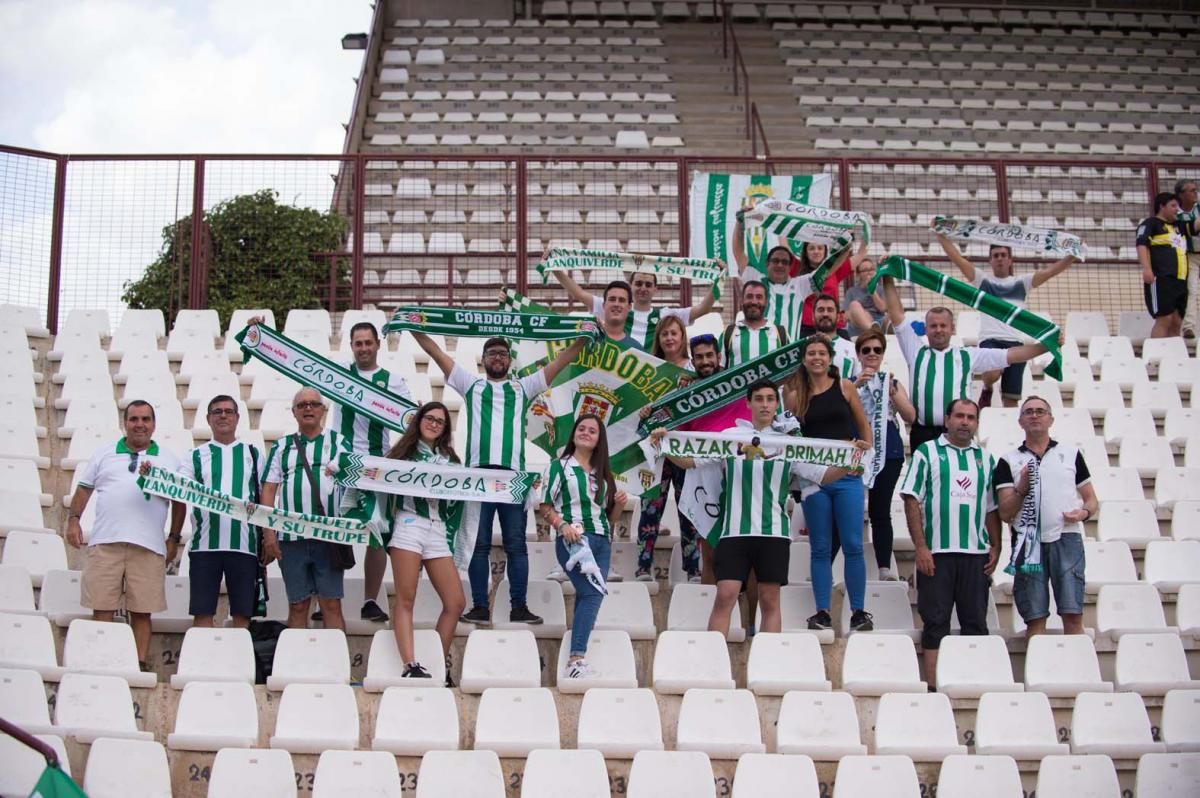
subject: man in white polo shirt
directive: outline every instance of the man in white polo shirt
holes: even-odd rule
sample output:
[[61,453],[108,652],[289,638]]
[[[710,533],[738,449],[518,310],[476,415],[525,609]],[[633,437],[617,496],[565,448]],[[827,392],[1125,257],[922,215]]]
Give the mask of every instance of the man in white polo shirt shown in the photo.
[[1022,403],[1017,420],[1027,436],[1018,448],[1005,454],[997,464],[995,475],[1000,518],[1011,525],[1014,539],[1012,560],[1008,569],[1014,576],[1013,590],[1014,604],[1027,626],[1027,637],[1045,632],[1051,587],[1065,634],[1083,634],[1084,565],[1083,523],[1098,513],[1098,502],[1082,452],[1077,447],[1052,440],[1049,433],[1054,420],[1051,407],[1042,397],[1030,396]]
[[[126,407],[123,422],[126,435],[111,445],[99,447],[83,467],[76,492],[72,498],[66,536],[67,543],[76,548],[84,545],[80,519],[94,491],[97,495],[95,519],[88,542],[88,550],[81,583],[81,604],[92,609],[95,620],[112,622],[124,599],[142,668],[148,670],[148,655],[151,633],[151,613],[166,610],[165,583],[166,564],[177,556],[186,505],[144,494],[137,485],[139,467],[146,462],[173,472],[179,469],[177,457],[154,442],[155,420],[154,409],[147,401],[135,400]],[[163,538],[169,504],[171,513],[170,535]]]

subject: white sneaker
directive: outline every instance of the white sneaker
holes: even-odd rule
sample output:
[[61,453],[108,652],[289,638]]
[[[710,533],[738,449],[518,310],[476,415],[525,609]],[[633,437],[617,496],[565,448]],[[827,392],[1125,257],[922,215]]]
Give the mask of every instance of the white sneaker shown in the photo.
[[888,567],[881,567],[879,570],[879,581],[896,581],[896,578]]
[[693,584],[701,584],[703,579],[701,575],[693,575],[688,577],[688,583]]
[[576,661],[567,663],[564,676],[571,679],[580,678],[590,678],[593,674],[585,659],[581,659]]
[[546,577],[547,579],[558,582],[564,582],[568,581],[568,577],[560,567],[555,567]]
[[623,577],[620,573],[610,566],[606,579],[607,582],[618,582],[623,581]]
[[635,577],[636,581],[643,582],[654,582],[654,577],[651,573],[647,572],[643,572],[639,571]]

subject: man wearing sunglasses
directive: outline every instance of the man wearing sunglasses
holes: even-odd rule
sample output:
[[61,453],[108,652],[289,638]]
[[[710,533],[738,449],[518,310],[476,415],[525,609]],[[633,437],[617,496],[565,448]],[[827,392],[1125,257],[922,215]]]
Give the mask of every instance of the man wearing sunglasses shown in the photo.
[[[485,341],[483,349],[484,378],[466,370],[447,354],[427,335],[413,331],[414,339],[444,373],[446,384],[463,396],[463,406],[458,413],[466,413],[467,429],[464,461],[467,466],[517,470],[525,470],[526,413],[532,400],[547,389],[558,373],[582,351],[587,339],[577,339],[541,370],[522,378],[510,377],[511,360],[510,341],[496,336]],[[511,605],[509,621],[513,623],[542,624],[543,619],[530,611],[527,606],[528,558],[525,536],[527,514],[523,505],[481,503],[476,545],[468,570],[474,606],[461,618],[464,622],[484,626],[491,626],[489,602],[490,556],[494,520],[499,517],[503,547],[506,553]]]
[[[639,272],[632,275],[630,286],[631,306],[623,322],[626,336],[630,337],[644,351],[650,351],[658,324],[665,318],[673,316],[679,318],[685,326],[711,311],[717,298],[709,291],[700,302],[690,307],[661,308],[652,306],[658,289],[656,274]],[[602,323],[606,323],[608,294],[613,285],[609,285],[602,296],[593,295],[577,284],[567,271],[553,271],[554,275],[572,299],[581,303],[591,311]]]
[[[97,495],[95,518],[89,536],[81,586],[81,604],[93,610],[93,620],[112,622],[116,611],[123,605],[128,613],[142,670],[149,671],[150,614],[166,610],[165,579],[167,563],[176,560],[186,509],[185,504],[145,495],[137,485],[139,467],[145,462],[174,472],[180,467],[176,456],[154,442],[155,410],[147,401],[134,400],[126,407],[123,416],[125,435],[113,445],[99,447],[82,469],[70,507],[66,536],[67,544],[79,549],[84,543],[80,520],[93,492]],[[169,506],[170,510],[170,533],[163,541]]]
[[[1006,246],[990,245],[989,250],[990,275],[985,275],[965,257],[955,243],[944,235],[937,234],[938,241],[951,262],[955,264],[968,282],[982,291],[1023,307],[1030,292],[1068,269],[1077,260],[1069,254],[1046,268],[1020,276],[1014,275],[1012,249]],[[981,410],[991,405],[994,384],[1000,380],[1003,407],[1015,408],[1020,400],[1023,384],[1024,362],[1014,362],[1001,369],[982,373],[983,390],[980,399]],[[1022,345],[1021,336],[1016,330],[989,316],[981,315],[979,347],[987,349],[1009,349]]]

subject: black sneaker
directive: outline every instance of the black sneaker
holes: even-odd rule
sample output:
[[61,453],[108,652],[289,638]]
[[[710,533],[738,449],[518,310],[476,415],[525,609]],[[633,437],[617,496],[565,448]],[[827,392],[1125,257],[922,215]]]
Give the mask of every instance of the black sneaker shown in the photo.
[[401,678],[431,678],[431,674],[418,662],[407,664],[401,674]]
[[828,630],[832,628],[832,622],[830,614],[827,610],[820,610],[807,619],[807,628],[810,630]]
[[872,614],[864,610],[855,610],[852,614],[850,622],[850,628],[852,631],[865,632],[873,630],[873,618]]
[[483,627],[490,627],[491,623],[490,612],[488,608],[476,606],[459,618],[462,622],[472,624]]
[[445,687],[452,688],[456,686],[451,676],[452,660],[450,655],[446,655],[445,662]]
[[527,606],[513,607],[510,613],[510,622],[515,623],[524,623],[534,625],[542,624],[545,619],[532,613]]
[[317,622],[323,622],[323,614],[322,610],[318,609],[314,611],[310,617],[312,621]]
[[386,623],[390,618],[374,600],[367,600],[363,605],[361,609],[360,616],[362,620],[380,623]]

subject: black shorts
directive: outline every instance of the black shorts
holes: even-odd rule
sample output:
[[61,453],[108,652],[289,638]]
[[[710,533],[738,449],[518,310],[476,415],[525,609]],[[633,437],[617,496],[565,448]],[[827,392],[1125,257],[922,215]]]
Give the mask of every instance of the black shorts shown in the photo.
[[[1022,394],[1025,363],[1009,364],[1003,369],[1000,383],[1002,396],[1019,400]],[[979,342],[980,348],[993,349],[1010,349],[1021,345],[1020,342],[997,339],[986,339]]]
[[1155,318],[1160,318],[1177,312],[1182,318],[1186,313],[1188,297],[1187,281],[1173,276],[1165,275],[1156,275],[1153,282],[1148,285],[1144,284],[1144,298],[1146,307],[1150,315]]
[[942,553],[933,555],[936,572],[930,578],[917,571],[918,610],[923,622],[921,642],[923,649],[937,650],[941,641],[950,631],[952,612],[956,612],[963,635],[988,635],[987,614],[990,579],[983,571],[987,558],[987,554]]
[[189,567],[190,594],[189,613],[194,616],[210,616],[215,614],[223,575],[229,601],[230,616],[252,617],[254,608],[258,562],[255,556],[244,552],[222,551],[189,551],[190,560]]
[[722,538],[716,548],[715,574],[717,581],[736,580],[745,583],[752,572],[760,583],[783,585],[787,583],[791,542],[789,538],[757,536]]

